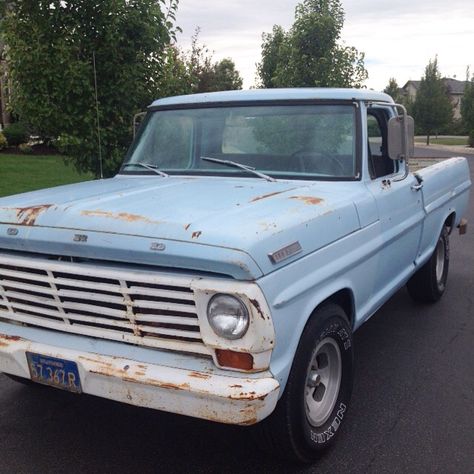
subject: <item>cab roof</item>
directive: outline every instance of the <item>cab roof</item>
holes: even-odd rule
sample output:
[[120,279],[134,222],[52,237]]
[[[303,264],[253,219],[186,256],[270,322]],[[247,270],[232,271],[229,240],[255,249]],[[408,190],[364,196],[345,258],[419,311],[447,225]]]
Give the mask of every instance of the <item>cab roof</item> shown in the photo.
[[388,94],[365,89],[333,88],[287,88],[283,89],[260,89],[231,91],[204,93],[189,95],[175,96],[157,100],[152,103],[151,107],[168,107],[188,105],[209,104],[232,102],[272,101],[293,100],[334,100],[377,101],[393,103],[392,99]]

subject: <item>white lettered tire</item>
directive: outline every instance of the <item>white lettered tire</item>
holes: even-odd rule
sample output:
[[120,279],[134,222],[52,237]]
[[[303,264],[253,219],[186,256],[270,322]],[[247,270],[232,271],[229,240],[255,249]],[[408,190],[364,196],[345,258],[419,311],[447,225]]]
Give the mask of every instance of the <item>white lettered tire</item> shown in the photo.
[[353,377],[353,352],[352,331],[346,315],[340,306],[333,304],[326,304],[315,311],[307,324],[299,343],[285,391],[272,415],[258,426],[262,433],[266,448],[272,450],[277,456],[304,463],[313,462],[333,443],[345,419],[352,391]]

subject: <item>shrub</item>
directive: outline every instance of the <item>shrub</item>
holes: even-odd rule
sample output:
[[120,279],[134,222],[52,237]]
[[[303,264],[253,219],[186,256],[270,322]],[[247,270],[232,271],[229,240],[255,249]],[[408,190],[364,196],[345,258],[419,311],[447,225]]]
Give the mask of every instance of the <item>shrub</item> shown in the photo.
[[33,153],[33,149],[30,145],[26,143],[23,143],[18,146],[19,151],[23,154],[31,154]]
[[469,134],[469,139],[468,141],[469,147],[474,147],[474,130],[471,130]]
[[8,144],[7,140],[5,136],[1,131],[0,134],[0,151],[8,146]]
[[29,134],[27,128],[21,123],[17,122],[7,126],[3,131],[4,136],[7,140],[9,146],[17,146],[27,142],[29,139]]

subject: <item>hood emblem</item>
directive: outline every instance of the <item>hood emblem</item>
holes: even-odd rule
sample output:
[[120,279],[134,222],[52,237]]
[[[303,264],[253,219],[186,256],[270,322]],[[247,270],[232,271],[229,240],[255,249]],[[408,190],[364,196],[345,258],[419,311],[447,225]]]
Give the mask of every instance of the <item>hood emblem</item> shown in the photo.
[[302,252],[302,248],[299,242],[297,241],[293,243],[274,252],[267,255],[273,264],[277,264],[301,252]]
[[87,242],[88,238],[88,236],[83,234],[75,234],[73,238],[73,241],[76,242],[80,242],[84,243]]
[[163,251],[166,249],[166,245],[162,243],[156,242],[152,242],[150,246],[150,250],[155,251]]

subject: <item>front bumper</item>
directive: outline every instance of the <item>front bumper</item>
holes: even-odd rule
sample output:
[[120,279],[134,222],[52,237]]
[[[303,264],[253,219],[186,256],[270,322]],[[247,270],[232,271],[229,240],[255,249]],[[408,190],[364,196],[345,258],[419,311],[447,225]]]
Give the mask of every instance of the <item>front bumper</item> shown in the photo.
[[212,361],[206,361],[209,366],[201,370],[192,370],[108,355],[99,355],[94,352],[60,347],[9,334],[0,333],[0,372],[30,379],[30,375],[27,362],[26,351],[77,362],[83,393],[101,397],[137,406],[150,408],[229,424],[246,425],[255,424],[269,415],[274,409],[278,400],[279,383],[267,372],[246,377],[241,374],[232,373],[228,375],[222,374],[222,370],[216,369]]

